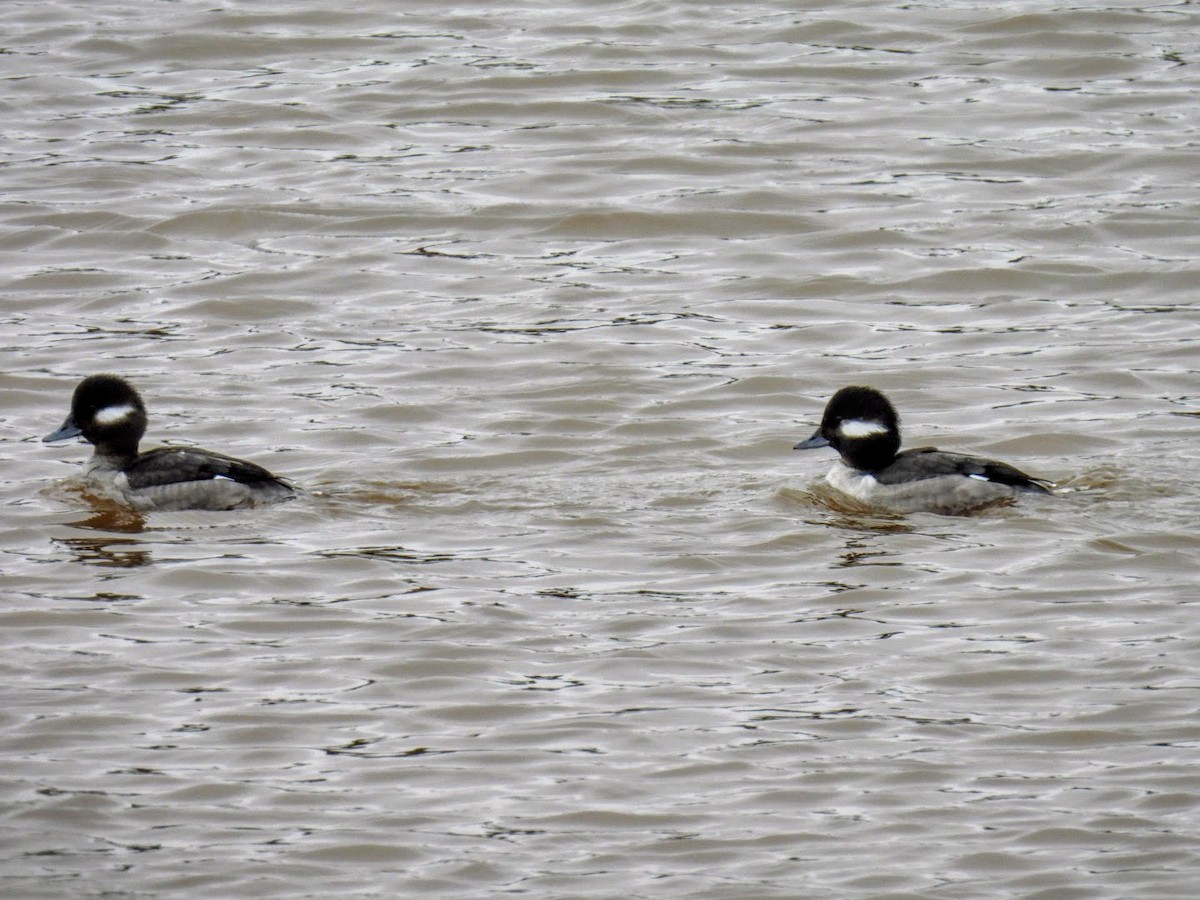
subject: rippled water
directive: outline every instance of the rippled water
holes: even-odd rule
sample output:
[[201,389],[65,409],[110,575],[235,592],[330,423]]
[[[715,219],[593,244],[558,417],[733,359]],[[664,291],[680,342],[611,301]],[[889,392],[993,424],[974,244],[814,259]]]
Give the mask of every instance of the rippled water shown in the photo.
[[[1197,258],[1200,17],[1190,2],[1072,7],[972,2],[718,5],[658,2],[510,6],[361,3],[339,10],[280,0],[220,4],[49,1],[6,9],[0,179],[3,372],[2,686],[0,887],[7,898],[364,896],[1050,898],[1193,897],[1198,876],[1200,632],[1197,615]],[[89,448],[37,441],[61,421],[78,378],[103,369],[128,375],[147,397],[153,442],[192,442],[252,458],[313,491],[303,502],[251,513],[138,515],[86,502],[72,486]],[[1073,490],[968,518],[855,513],[815,486],[832,457],[791,453],[836,387],[857,381],[884,388],[900,406],[909,440],[1001,457]]]

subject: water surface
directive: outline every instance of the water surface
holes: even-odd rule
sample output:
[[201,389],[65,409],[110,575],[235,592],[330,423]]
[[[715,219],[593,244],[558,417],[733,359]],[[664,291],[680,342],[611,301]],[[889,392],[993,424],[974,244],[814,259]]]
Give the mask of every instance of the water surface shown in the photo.
[[[1200,627],[1196,614],[1197,250],[1200,22],[1190,3],[842,5],[634,3],[542,7],[365,3],[320,10],[286,0],[222,5],[54,1],[7,10],[0,161],[4,366],[2,588],[3,894],[18,898],[379,896],[999,898],[1191,898],[1197,880]],[[87,503],[69,488],[89,449],[37,441],[63,419],[74,383],[92,371],[118,371],[141,387],[151,412],[150,442],[195,443],[248,457],[302,483],[313,496],[268,511],[139,515]],[[1073,490],[972,517],[867,515],[836,504],[816,486],[831,456],[793,453],[836,387],[865,381],[886,390],[902,411],[908,441],[997,456]]]

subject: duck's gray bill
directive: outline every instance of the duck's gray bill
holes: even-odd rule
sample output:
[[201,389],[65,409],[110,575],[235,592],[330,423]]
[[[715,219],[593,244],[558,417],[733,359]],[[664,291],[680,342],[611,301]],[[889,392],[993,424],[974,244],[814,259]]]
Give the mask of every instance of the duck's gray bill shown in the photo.
[[54,442],[80,436],[82,432],[79,427],[75,424],[73,417],[69,415],[60,427],[56,430],[42,438],[43,442]]
[[806,440],[794,445],[793,449],[797,450],[812,449],[822,447],[829,446],[829,441],[818,431]]

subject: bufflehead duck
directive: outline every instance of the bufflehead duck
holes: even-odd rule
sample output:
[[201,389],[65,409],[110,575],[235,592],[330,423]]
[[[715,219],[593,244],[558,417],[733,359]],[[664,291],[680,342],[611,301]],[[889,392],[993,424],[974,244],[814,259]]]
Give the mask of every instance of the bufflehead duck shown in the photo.
[[828,483],[836,489],[868,505],[896,512],[930,511],[956,514],[1013,498],[1020,492],[1048,493],[1052,482],[1029,476],[1006,463],[924,447],[898,453],[900,445],[899,418],[891,402],[875,388],[850,385],[837,391],[826,405],[820,426],[812,437],[794,446],[794,450],[831,446],[840,453],[841,461],[825,476]]
[[46,443],[81,436],[96,448],[84,471],[83,480],[89,487],[142,511],[157,510],[225,510],[252,507],[288,499],[297,493],[291,485],[256,464],[194,447],[162,447],[138,454],[138,445],[147,427],[146,409],[139,394],[127,381],[115,375],[103,374],[86,377],[74,390],[70,413],[59,429],[43,438]]

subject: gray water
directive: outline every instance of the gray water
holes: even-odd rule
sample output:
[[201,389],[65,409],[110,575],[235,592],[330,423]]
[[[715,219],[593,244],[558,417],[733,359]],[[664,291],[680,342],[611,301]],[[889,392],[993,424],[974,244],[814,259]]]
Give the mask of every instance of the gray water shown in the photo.
[[[6,6],[0,156],[2,443],[0,890],[7,898],[228,897],[1193,898],[1200,875],[1197,472],[1200,17],[1192,4],[780,3],[356,4],[330,9],[288,0],[217,4],[50,1]],[[306,486],[306,500],[257,512],[138,515],[84,496],[75,482],[90,448],[39,443],[63,419],[76,381],[93,371],[118,371],[141,388],[151,413],[148,443],[193,443],[248,457]],[[971,517],[868,515],[820,489],[830,453],[793,453],[834,389],[874,383],[900,406],[908,442],[997,456],[1068,490]]]

